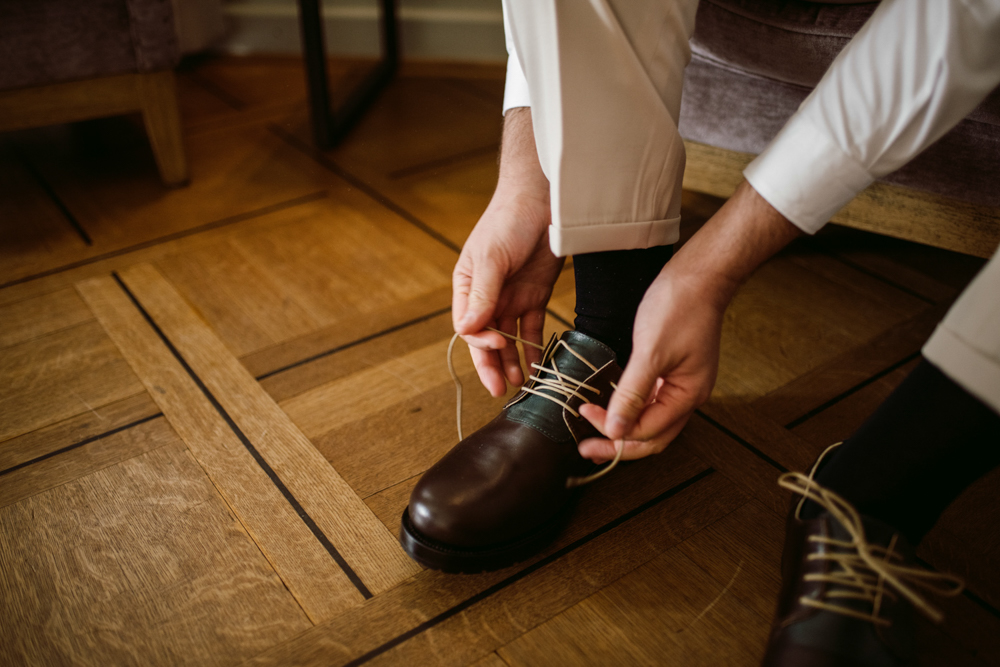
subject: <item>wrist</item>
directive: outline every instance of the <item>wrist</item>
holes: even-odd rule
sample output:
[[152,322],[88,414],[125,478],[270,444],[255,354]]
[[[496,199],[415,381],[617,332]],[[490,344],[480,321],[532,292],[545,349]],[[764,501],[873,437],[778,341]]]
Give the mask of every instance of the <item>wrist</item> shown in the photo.
[[734,278],[726,271],[724,266],[716,266],[714,262],[704,260],[693,253],[684,254],[679,251],[665,266],[657,280],[669,280],[678,294],[685,294],[687,302],[707,304],[720,312],[724,311],[735,294],[742,282]]
[[504,186],[498,186],[488,206],[484,218],[488,213],[491,218],[517,221],[518,226],[527,227],[540,233],[546,230],[551,221],[551,211],[549,203],[548,190],[540,191],[536,189],[520,187],[516,184],[508,184]]
[[675,265],[674,269],[687,276],[693,288],[718,301],[728,302],[742,283],[765,261],[802,233],[800,229],[790,222],[744,181],[733,195],[723,206],[678,252],[668,266]]

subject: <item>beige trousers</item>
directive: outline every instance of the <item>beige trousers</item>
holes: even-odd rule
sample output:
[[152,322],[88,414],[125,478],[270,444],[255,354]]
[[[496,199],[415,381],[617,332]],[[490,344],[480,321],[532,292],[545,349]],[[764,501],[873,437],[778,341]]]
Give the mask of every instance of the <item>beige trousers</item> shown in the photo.
[[922,350],[924,356],[948,376],[1000,414],[1000,248],[984,268],[962,293]]
[[634,0],[504,0],[509,37],[528,87],[535,138],[541,165],[550,182],[552,220],[550,239],[553,252],[559,256],[607,250],[643,248],[674,243],[678,238],[682,182],[685,154],[677,128],[684,68],[691,57],[688,42],[693,30],[697,0],[665,0],[657,3]]

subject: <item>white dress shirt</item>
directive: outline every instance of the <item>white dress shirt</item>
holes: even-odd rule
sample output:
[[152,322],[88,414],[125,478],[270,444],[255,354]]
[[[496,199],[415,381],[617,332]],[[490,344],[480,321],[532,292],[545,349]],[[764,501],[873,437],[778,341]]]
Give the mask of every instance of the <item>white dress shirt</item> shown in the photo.
[[806,233],[814,233],[872,181],[901,167],[963,119],[1000,83],[1000,0],[884,0],[873,16],[842,51],[814,90],[766,149],[743,173],[748,182],[774,207]]

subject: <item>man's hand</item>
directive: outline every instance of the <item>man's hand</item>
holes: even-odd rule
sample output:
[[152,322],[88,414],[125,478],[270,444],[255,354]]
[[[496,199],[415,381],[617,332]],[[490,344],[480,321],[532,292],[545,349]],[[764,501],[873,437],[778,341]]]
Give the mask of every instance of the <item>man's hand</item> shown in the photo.
[[[565,259],[553,256],[549,248],[548,229],[551,218],[548,183],[538,162],[529,108],[516,108],[508,111],[505,118],[500,170],[497,188],[489,205],[465,244],[453,274],[453,317],[455,330],[467,341],[481,381],[495,398],[506,391],[506,381],[519,385],[524,379],[516,345],[499,334],[483,330],[487,326],[516,335],[536,343],[541,343],[546,306]],[[524,353],[529,364],[540,360],[540,352],[527,346]]]
[[[676,437],[696,408],[708,399],[717,375],[722,318],[728,301],[725,290],[702,284],[697,280],[671,270],[672,259],[649,288],[638,310],[633,337],[633,351],[607,411],[594,405],[581,406],[581,414],[612,440],[625,439],[624,459],[634,459],[660,452]],[[616,452],[614,443],[605,439],[589,439],[580,444],[581,455],[599,462],[612,459]]]
[[633,337],[633,353],[606,411],[594,405],[583,405],[580,412],[609,439],[590,438],[580,444],[580,454],[599,462],[615,457],[615,440],[625,440],[623,458],[634,459],[660,452],[676,437],[695,410],[708,399],[716,379],[723,314],[739,285],[763,262],[802,233],[744,182],[726,204],[682,247],[649,288],[638,310]]

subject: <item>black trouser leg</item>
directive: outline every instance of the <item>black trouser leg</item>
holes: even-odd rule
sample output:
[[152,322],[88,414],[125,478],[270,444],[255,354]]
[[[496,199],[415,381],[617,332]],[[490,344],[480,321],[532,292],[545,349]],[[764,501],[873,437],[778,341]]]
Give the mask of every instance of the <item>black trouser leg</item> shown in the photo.
[[[976,479],[1000,464],[1000,416],[924,359],[855,434],[831,454],[815,477],[817,482],[843,496],[861,513],[878,519],[896,528],[915,546],[927,533],[950,503]],[[805,519],[820,511],[811,502],[802,510]]]
[[615,351],[619,365],[624,367],[631,353],[633,325],[637,309],[647,289],[672,255],[673,246],[659,246],[653,248],[592,253],[573,256],[576,286],[575,329],[607,344]]

